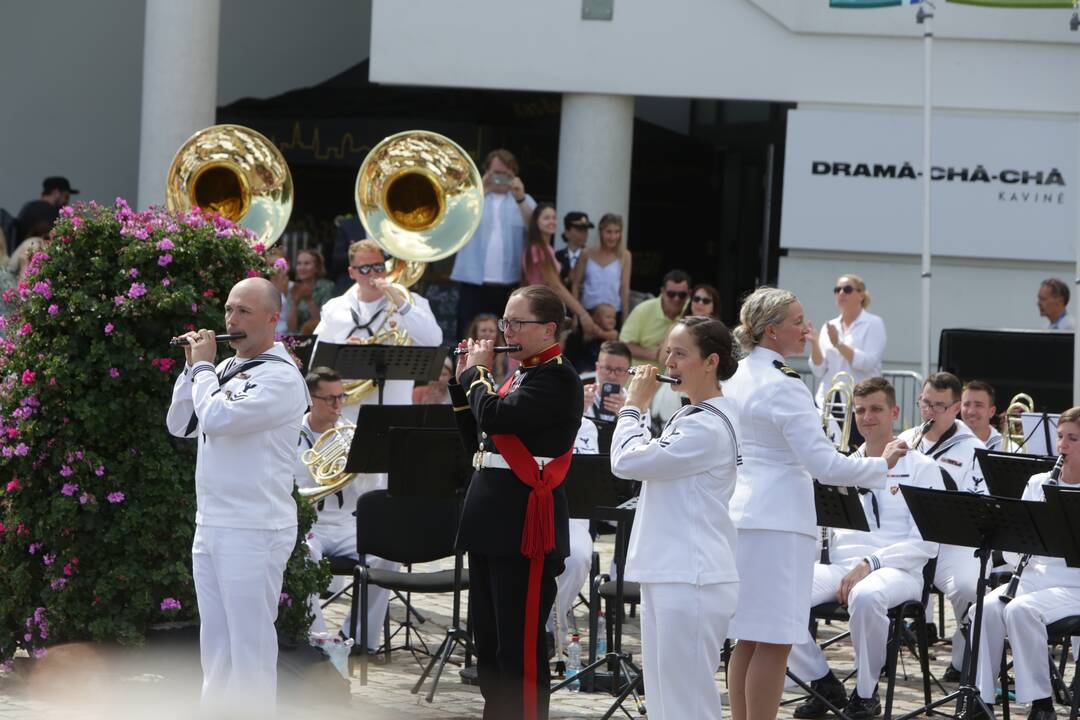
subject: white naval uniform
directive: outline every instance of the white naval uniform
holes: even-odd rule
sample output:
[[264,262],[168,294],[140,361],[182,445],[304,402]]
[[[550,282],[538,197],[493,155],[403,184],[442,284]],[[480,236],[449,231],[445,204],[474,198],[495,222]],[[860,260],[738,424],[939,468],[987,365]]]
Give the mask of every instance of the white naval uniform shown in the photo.
[[[552,615],[547,624],[547,631],[553,631],[555,614],[561,612],[564,618],[572,609],[574,601],[584,585],[589,575],[593,548],[593,539],[589,531],[589,519],[569,518],[569,541],[570,553],[564,562],[564,571],[556,578],[557,588],[556,600],[553,606]],[[583,416],[573,447],[573,454],[598,454],[598,432],[594,422]]]
[[[871,698],[885,661],[889,621],[887,615],[889,609],[907,601],[920,599],[923,588],[923,566],[937,554],[937,544],[923,540],[899,487],[905,485],[942,490],[944,486],[937,464],[919,454],[910,454],[900,459],[888,475],[889,488],[860,493],[860,498],[871,529],[867,532],[845,529],[834,529],[830,549],[830,564],[815,564],[811,604],[815,605],[837,600],[837,591],[844,576],[865,559],[870,563],[871,572],[851,590],[847,603],[850,616],[849,628],[855,652],[858,696]],[[807,681],[823,678],[829,670],[823,651],[813,639],[793,646],[787,663],[794,674]],[[856,454],[865,452],[865,445]]]
[[[357,526],[355,511],[358,498],[372,488],[364,487],[361,476],[334,494],[320,500],[317,506],[317,519],[308,535],[307,542],[310,555],[316,562],[327,556],[358,558],[356,550]],[[386,589],[370,586],[368,596],[368,608],[367,621],[369,650],[377,647],[391,593]],[[319,437],[311,430],[309,413],[303,418],[294,466],[294,478],[298,487],[317,487],[316,483],[302,459],[304,452],[312,447]],[[309,598],[309,606],[314,617],[310,632],[326,632],[326,625],[318,593]],[[400,564],[369,555],[366,560],[369,567],[396,571],[400,569]],[[329,590],[336,592],[349,581],[343,576],[333,576]],[[349,636],[348,620],[342,623],[341,632]],[[340,418],[337,425],[342,426],[348,422]]]
[[[962,669],[966,643],[959,621],[966,616],[968,606],[976,601],[979,564],[972,548],[949,545],[940,545],[934,580],[935,587],[942,591],[952,606],[958,624],[952,639],[952,667]],[[949,439],[939,443],[922,440],[915,451],[928,455],[951,476],[959,491],[987,494],[981,469],[973,451],[985,446],[960,419],[953,421],[957,431]],[[917,427],[903,432],[899,437],[910,444],[917,432]],[[927,622],[934,622],[933,603],[928,603],[926,616]]]
[[246,712],[273,714],[276,703],[277,648],[276,620],[285,566],[296,541],[297,510],[292,495],[292,469],[299,426],[310,401],[303,378],[281,343],[275,343],[268,351],[246,361],[235,357],[221,362],[216,371],[227,380],[221,384],[210,362],[198,362],[177,376],[166,424],[173,436],[197,438],[196,495],[196,530],[192,549],[194,578],[200,618],[200,652],[204,678],[201,694],[205,705],[242,702]]
[[724,392],[737,409],[743,457],[730,512],[739,534],[736,559],[740,578],[739,604],[731,625],[731,637],[782,645],[807,641],[812,575],[818,539],[812,477],[824,483],[876,489],[886,487],[887,462],[882,458],[852,458],[840,454],[825,436],[811,394],[797,374],[787,375],[781,354],[759,346],[741,361],[735,375],[723,384]]
[[736,484],[736,467],[739,461],[738,426],[734,403],[720,396],[696,405],[685,406],[673,415],[658,438],[652,439],[647,427],[648,420],[634,407],[623,407],[614,431],[611,452],[612,471],[618,477],[641,481],[642,487],[629,542],[626,565],[626,579],[640,583],[642,600],[641,621],[643,668],[651,718],[655,720],[686,720],[721,718],[721,698],[714,678],[737,599],[739,577],[734,564],[736,531],[727,508]]
[[[1047,657],[1047,641],[1046,626],[1064,617],[1080,614],[1080,569],[1067,567],[1064,558],[1032,556],[1021,577],[1015,599],[1006,605],[997,599],[1007,586],[1002,586],[988,593],[984,601],[976,680],[982,698],[989,704],[994,702],[999,664],[1005,638],[1009,640],[1013,655],[1017,702],[1027,704],[1037,699],[1051,697],[1051,685]],[[1021,499],[1031,501],[1044,501],[1043,485],[1049,482],[1049,473],[1040,473],[1031,477]],[[1004,553],[1011,564],[1018,562],[1019,556],[1012,553]],[[970,611],[970,621],[974,621],[974,606]]]
[[1002,443],[1002,435],[997,429],[992,426],[989,428],[990,432],[987,440],[984,444],[987,449],[993,451],[1001,451]]

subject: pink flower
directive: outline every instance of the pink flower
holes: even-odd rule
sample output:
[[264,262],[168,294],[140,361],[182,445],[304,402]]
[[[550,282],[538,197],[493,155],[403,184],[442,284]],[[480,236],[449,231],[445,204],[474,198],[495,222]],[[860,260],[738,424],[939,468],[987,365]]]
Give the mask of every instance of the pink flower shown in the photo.
[[161,283],[163,287],[168,287],[171,285],[171,281],[169,278],[166,278],[162,279]]
[[120,377],[120,371],[114,367],[109,368],[109,374],[111,378],[115,379]]
[[73,572],[72,564],[70,563],[65,564],[63,568],[63,573],[67,576],[72,576]]
[[82,222],[81,218],[77,217],[73,217],[72,216],[71,221],[73,225],[76,229],[80,228],[83,223]]
[[162,251],[166,251],[171,250],[175,247],[172,241],[168,238],[164,238],[156,244],[157,249]]
[[158,265],[164,267],[170,264],[173,260],[172,254],[162,254],[158,259]]
[[63,465],[59,472],[62,477],[69,477],[74,473],[71,467],[67,465]]
[[87,503],[91,499],[88,493],[85,492],[80,495],[79,499],[79,503],[83,505]]
[[288,262],[283,258],[278,258],[273,265],[274,268],[280,271],[288,271],[289,267]]
[[47,566],[51,566],[55,560],[55,555],[56,554],[52,553],[42,555],[42,560],[43,564]]
[[104,330],[105,334],[110,334],[112,333],[114,329],[114,325],[112,323],[108,323],[104,326]]
[[176,359],[162,357],[160,358],[155,358],[151,360],[151,365],[157,368],[162,372],[169,373],[176,361]]
[[204,291],[203,296],[205,298],[211,298],[214,296],[214,292],[212,289],[208,289]]
[[247,278],[260,277],[260,272],[255,269],[248,269],[245,274],[245,277]]
[[112,492],[107,495],[106,498],[109,503],[116,504],[123,502],[125,500],[125,496],[123,492],[115,491],[117,492]]
[[28,555],[35,555],[38,550],[42,547],[43,543],[37,542],[39,543],[31,543],[28,547]]
[[160,608],[162,611],[177,610],[181,610],[181,603],[177,599],[170,597],[163,599],[160,604]]
[[128,297],[134,299],[142,296],[146,294],[146,288],[144,284],[136,282],[132,283],[127,293]]
[[55,591],[63,588],[66,584],[67,580],[64,578],[57,578],[50,583],[50,588]]
[[15,478],[7,483],[6,488],[7,492],[10,493],[15,491],[21,488],[20,482],[18,478]]
[[139,277],[139,272],[137,268],[131,268],[128,273],[131,278],[135,278]]
[[71,497],[78,491],[79,487],[77,484],[71,483],[65,483],[61,489],[61,493],[66,496]]
[[118,295],[114,297],[114,301],[117,306],[121,306],[124,304],[125,300],[123,296],[119,295]]
[[47,310],[49,315],[54,315],[58,313],[59,309],[58,305],[54,304],[50,304]]
[[32,331],[32,327],[30,323],[24,323],[21,327],[17,332],[17,336],[24,336],[28,334]]
[[63,217],[69,218],[74,216],[74,209],[71,205],[66,205],[59,210],[59,215]]
[[283,605],[292,606],[292,599],[287,593],[283,592],[279,594],[279,605]]
[[95,470],[95,475],[99,477],[100,477],[104,476],[105,472],[105,470],[103,466],[98,466]]
[[20,442],[16,447],[14,451],[15,455],[20,456],[25,456],[28,454],[29,450],[28,446],[24,443]]
[[191,306],[191,310],[193,314],[198,312],[198,306],[196,303],[192,303]]
[[21,381],[23,385],[28,385],[34,382],[36,377],[36,373],[28,369],[25,369],[21,377]]
[[257,254],[261,254],[265,251],[266,247],[263,243],[260,242],[253,245],[252,250]]

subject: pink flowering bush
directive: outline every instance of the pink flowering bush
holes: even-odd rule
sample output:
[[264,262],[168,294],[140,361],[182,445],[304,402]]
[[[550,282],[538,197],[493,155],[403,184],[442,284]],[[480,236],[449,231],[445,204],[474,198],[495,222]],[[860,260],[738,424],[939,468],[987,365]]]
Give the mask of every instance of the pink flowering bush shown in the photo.
[[[247,232],[223,219],[194,213],[170,214],[158,209],[136,214],[120,198],[112,208],[87,203],[63,209],[50,240],[32,258],[26,279],[4,298],[17,306],[0,341],[0,664],[21,648],[38,658],[51,643],[91,639],[138,643],[151,623],[194,619],[197,610],[189,560],[195,516],[194,477],[196,443],[168,435],[164,421],[175,376],[183,367],[183,350],[169,347],[169,338],[194,327],[223,328],[223,302],[233,284],[243,277],[271,272],[248,242]],[[305,598],[329,578],[325,567],[309,561],[305,544],[299,541],[287,567],[284,594]],[[289,638],[303,638],[311,621],[303,602],[282,605],[278,629]],[[299,520],[299,538],[305,538],[314,518],[313,508],[303,502]]]

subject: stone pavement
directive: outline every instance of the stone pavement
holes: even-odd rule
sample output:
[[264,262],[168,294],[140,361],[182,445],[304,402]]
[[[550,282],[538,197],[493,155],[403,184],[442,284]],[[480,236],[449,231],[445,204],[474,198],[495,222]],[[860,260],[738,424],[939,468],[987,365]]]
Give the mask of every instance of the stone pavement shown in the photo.
[[[196,704],[200,679],[195,632],[173,634],[176,641],[152,641],[142,650],[109,650],[91,644],[52,649],[46,659],[37,663],[24,659],[16,663],[21,671],[0,677],[0,720],[26,720],[44,718],[147,718],[166,720],[199,717]],[[348,689],[326,662],[305,666],[303,652],[283,653],[280,676],[281,718],[370,718],[374,720],[403,720],[407,718],[481,718],[483,701],[476,687],[460,683],[457,666],[448,666],[432,704],[410,692],[427,657],[396,649],[388,665],[381,657],[369,666],[368,685],[361,686],[356,665]],[[551,697],[551,718],[600,718],[613,701],[604,693],[572,693],[562,690]],[[427,617],[418,637],[432,652],[440,644],[451,615],[450,596],[415,596],[415,606]],[[915,658],[906,652],[893,713],[897,715],[921,705],[921,683]],[[853,667],[851,644],[844,640],[829,647],[828,656],[833,669],[843,678]],[[639,625],[637,616],[626,619],[623,648],[640,659]],[[950,659],[947,644],[931,647],[933,675],[940,677]],[[326,612],[329,627],[343,620],[349,609],[346,601],[335,602]],[[602,536],[597,545],[604,568],[610,564],[612,536]],[[587,617],[583,605],[573,613],[587,653]],[[844,629],[842,625],[822,626],[822,639]],[[400,602],[391,604],[392,617],[399,621],[405,616]],[[946,612],[946,634],[953,632],[951,610]],[[794,705],[782,706],[780,717],[790,717]],[[723,673],[716,674],[719,688],[725,690]],[[630,701],[625,706],[632,716],[638,714]],[[785,699],[798,698],[797,692],[786,692]],[[392,644],[399,647],[403,638],[399,633]],[[934,697],[941,697],[941,690],[935,686]],[[413,634],[413,645],[422,645]]]

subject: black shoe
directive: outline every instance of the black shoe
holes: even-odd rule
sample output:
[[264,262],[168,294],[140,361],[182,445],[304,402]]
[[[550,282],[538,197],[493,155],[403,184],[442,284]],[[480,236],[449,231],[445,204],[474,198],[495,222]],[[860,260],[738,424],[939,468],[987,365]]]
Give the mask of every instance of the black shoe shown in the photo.
[[881,714],[881,707],[876,687],[870,698],[863,698],[859,696],[857,690],[852,693],[849,699],[847,708],[844,714],[849,720],[869,720],[874,717]]
[[1055,720],[1057,716],[1053,708],[1053,704],[1051,699],[1048,698],[1041,701],[1035,701],[1030,708],[1028,716],[1028,720]]
[[[840,709],[844,708],[848,702],[846,692],[842,684],[831,671],[827,675],[820,679],[811,682],[811,687],[826,698],[831,704]],[[811,695],[806,701],[796,707],[793,714],[795,718],[805,719],[826,717],[830,712],[821,698]]]
[[955,683],[961,682],[961,671],[950,664],[949,666],[942,676],[941,680],[944,682]]
[[934,645],[941,641],[936,624],[932,622],[926,624],[927,638],[928,645]]
[[555,644],[555,640],[553,632],[546,632],[545,637],[547,653],[547,659],[550,660],[555,656],[556,651]]

